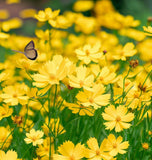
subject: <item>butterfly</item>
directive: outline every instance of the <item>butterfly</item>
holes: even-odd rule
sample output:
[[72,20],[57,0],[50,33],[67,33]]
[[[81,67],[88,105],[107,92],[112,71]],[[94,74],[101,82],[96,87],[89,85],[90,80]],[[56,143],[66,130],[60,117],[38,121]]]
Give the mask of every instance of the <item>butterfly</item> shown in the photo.
[[15,50],[11,50],[17,52],[24,54],[27,58],[31,60],[35,60],[38,56],[37,49],[36,51],[35,46],[33,40],[32,40],[25,46],[24,51],[24,52],[19,51]]

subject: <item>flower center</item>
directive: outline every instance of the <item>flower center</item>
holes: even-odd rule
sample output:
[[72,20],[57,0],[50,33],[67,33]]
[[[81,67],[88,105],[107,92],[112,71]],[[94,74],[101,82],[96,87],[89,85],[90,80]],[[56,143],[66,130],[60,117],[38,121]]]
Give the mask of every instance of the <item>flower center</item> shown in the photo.
[[134,94],[134,98],[139,98],[139,93],[138,92]]
[[113,148],[117,148],[117,144],[115,143],[113,143]]
[[86,55],[89,56],[90,54],[89,50],[86,50]]
[[96,150],[96,155],[100,155],[100,150]]
[[51,82],[52,81],[56,79],[55,75],[51,74],[50,74],[49,78]]
[[94,101],[91,97],[89,100],[90,103],[93,103]]
[[74,156],[72,154],[70,157],[70,160],[75,160]]
[[120,122],[121,121],[121,117],[119,116],[116,117],[116,122]]
[[13,98],[17,98],[17,94],[15,92],[13,95]]
[[103,81],[103,77],[100,77],[100,81]]
[[35,141],[36,141],[37,138],[36,137],[32,137],[32,140]]
[[80,80],[79,85],[80,83],[80,87],[83,87],[84,84],[83,81]]

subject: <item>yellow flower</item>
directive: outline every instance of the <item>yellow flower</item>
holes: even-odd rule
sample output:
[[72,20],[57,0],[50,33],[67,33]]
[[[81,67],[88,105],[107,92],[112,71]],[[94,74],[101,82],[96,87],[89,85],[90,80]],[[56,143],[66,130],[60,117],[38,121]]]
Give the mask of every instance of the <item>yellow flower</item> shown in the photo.
[[121,105],[119,105],[116,109],[115,106],[111,105],[106,108],[105,109],[105,113],[102,113],[103,119],[107,121],[110,121],[104,123],[106,127],[106,129],[108,129],[113,130],[111,129],[115,128],[115,131],[118,132],[123,131],[121,130],[126,129],[130,127],[132,125],[128,123],[128,122],[132,121],[134,118],[134,114],[132,113],[128,113],[127,115],[127,111],[128,111],[126,107]]
[[146,150],[149,149],[149,144],[147,143],[142,143],[142,147]]
[[125,61],[126,61],[126,58],[129,57],[134,56],[137,52],[137,50],[133,48],[135,47],[134,44],[129,42],[130,43],[124,44],[126,45],[122,48],[120,45],[118,48],[117,47],[115,52],[113,56],[116,60],[122,59],[120,60]]
[[78,102],[76,105],[76,103],[72,103],[64,102],[64,105],[70,109],[71,111],[72,109],[72,113],[77,114],[77,113],[82,116],[86,115],[91,116],[93,116],[95,111],[95,109],[91,106],[84,106]]
[[52,61],[49,61],[47,62],[39,69],[39,73],[35,74],[32,76],[35,82],[33,82],[33,85],[38,86],[36,87],[42,88],[47,87],[48,90],[52,85],[56,84],[60,84],[58,83],[65,78],[67,73],[66,61],[65,60],[62,56],[58,55],[56,56],[54,56]]
[[9,104],[13,106],[16,105],[18,105],[18,103],[23,104],[27,104],[28,98],[30,97],[26,96],[25,95],[27,90],[27,86],[24,84],[15,84],[17,85],[9,86],[5,87],[3,90],[4,93],[0,94],[0,97],[4,99],[4,102]]
[[109,154],[112,156],[116,156],[118,153],[123,154],[127,152],[123,149],[127,149],[129,145],[128,141],[122,142],[123,139],[120,135],[116,140],[116,137],[112,134],[110,134],[106,140],[105,144],[105,148],[103,148],[107,151],[109,151]]
[[39,130],[35,131],[35,129],[31,129],[30,132],[31,133],[26,133],[26,137],[28,137],[23,140],[27,143],[27,144],[32,143],[34,147],[35,146],[38,144],[38,145],[43,143],[43,139],[42,138],[44,134],[43,132]]
[[35,14],[36,14],[36,10],[34,9],[26,9],[22,10],[19,14],[20,14],[20,17],[25,18],[34,18]]
[[0,147],[1,149],[5,149],[9,147],[11,143],[13,137],[12,136],[12,135],[8,129],[4,127],[0,127],[0,131],[1,135],[0,136]]
[[6,32],[10,31],[11,29],[15,29],[21,27],[22,25],[22,20],[18,18],[12,18],[12,19],[2,22],[2,30]]
[[152,42],[152,39],[150,38],[148,38],[146,39],[138,44],[137,43],[137,48],[139,52],[140,56],[140,58],[144,61],[150,61],[152,58],[152,53],[151,55],[152,49],[152,44],[151,46]]
[[4,9],[0,9],[0,19],[6,19],[10,17],[8,16],[10,16],[8,11]]
[[105,150],[105,142],[106,142],[104,139],[100,146],[99,148],[99,146],[96,138],[90,138],[87,142],[87,144],[90,149],[86,149],[86,157],[90,159],[88,160],[98,160],[100,159],[109,160],[113,157],[111,156],[110,156],[108,152],[104,152]]
[[85,106],[93,106],[95,110],[96,109],[97,109],[101,107],[101,106],[105,106],[105,105],[109,104],[110,96],[110,94],[103,94],[105,91],[105,89],[103,85],[99,84],[95,85],[94,85],[92,89],[92,91],[84,90],[85,91],[80,91],[77,95],[76,97],[81,104]]
[[151,36],[152,36],[152,27],[150,26],[147,27],[143,26],[144,31],[149,33],[145,33],[146,35]]
[[13,109],[8,107],[8,105],[4,105],[2,106],[4,107],[0,106],[0,120],[4,119],[3,118],[11,116],[12,112],[13,114]]
[[133,39],[137,41],[141,41],[145,39],[146,36],[144,32],[134,29],[130,28],[124,28],[120,30],[119,33],[121,35],[126,36]]
[[116,72],[115,74],[112,70],[111,72],[110,69],[106,66],[101,69],[100,69],[99,65],[93,65],[91,69],[92,69],[92,72],[96,75],[94,76],[98,78],[95,80],[99,83],[101,83],[105,85],[116,82],[117,78],[116,77]]
[[78,12],[82,12],[87,11],[93,8],[94,6],[94,2],[92,1],[83,1],[79,0],[75,2],[73,8],[74,11]]
[[[39,145],[38,144],[38,148],[36,150],[37,155],[41,157],[42,160],[44,159],[42,158],[46,159],[44,158],[49,159],[50,144],[50,137],[48,137],[44,139],[43,144]],[[54,153],[54,142],[52,137],[51,142],[51,155],[55,154]]]
[[96,19],[93,17],[86,17],[81,14],[78,14],[76,17],[75,24],[75,28],[76,32],[83,32],[85,34],[90,34],[94,32],[97,26]]
[[2,32],[0,32],[0,39],[6,39],[10,37],[10,35],[6,33]]
[[89,46],[89,44],[84,46],[83,48],[77,49],[75,50],[76,56],[77,54],[78,59],[82,60],[85,64],[89,64],[92,60],[94,62],[98,62],[98,61],[101,57],[103,54],[104,53],[101,53],[99,49],[100,49],[100,43],[96,43],[92,48],[90,44]]
[[38,21],[43,22],[50,20],[54,21],[58,15],[60,11],[60,10],[51,11],[53,10],[50,8],[46,8],[44,11],[42,10],[39,11],[38,14],[35,15],[35,17]]
[[64,16],[59,16],[55,19],[57,20],[53,20],[51,19],[48,21],[51,26],[55,28],[60,28],[65,29],[71,26],[73,24],[68,20],[70,19],[68,19]]
[[4,151],[0,150],[0,160],[17,160],[17,153],[16,152],[12,150],[8,150],[6,154]]
[[53,159],[58,160],[69,160],[67,159],[75,160],[79,160],[83,158],[84,157],[85,149],[84,145],[81,145],[79,142],[75,147],[74,145],[71,141],[67,141],[63,143],[63,146],[62,144],[59,148],[58,146],[58,152],[62,155],[56,154],[53,155]]
[[38,38],[45,40],[49,40],[49,30],[48,29],[44,31],[42,30],[35,30],[35,33]]
[[7,5],[8,4],[19,3],[20,3],[20,0],[6,0]]
[[89,75],[88,72],[89,70],[84,66],[79,66],[81,67],[77,67],[76,70],[76,76],[72,75],[67,76],[69,77],[69,83],[71,87],[77,88],[81,88],[83,87],[85,89],[89,90],[90,88],[91,87],[92,87],[94,79],[94,76],[93,75]]

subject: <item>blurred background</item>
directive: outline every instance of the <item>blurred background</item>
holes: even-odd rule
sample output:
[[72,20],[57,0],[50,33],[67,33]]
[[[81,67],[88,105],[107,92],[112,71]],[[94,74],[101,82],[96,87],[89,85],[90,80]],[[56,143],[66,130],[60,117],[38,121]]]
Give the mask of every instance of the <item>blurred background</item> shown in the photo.
[[[20,3],[8,3],[14,1],[14,2],[19,0],[0,0],[0,9],[4,9],[8,10],[9,14],[9,18],[18,17],[19,17],[20,12],[24,9],[27,9],[32,8],[38,10],[36,11],[41,10],[45,8],[50,7],[53,9],[60,9],[62,13],[67,10],[71,10],[72,12],[72,8],[73,4],[78,0],[20,0]],[[124,15],[131,15],[136,19],[140,20],[142,22],[141,23],[140,27],[147,24],[147,18],[151,16],[152,16],[152,0],[112,0],[112,2],[117,11]],[[29,18],[27,18],[23,20],[25,22],[21,29],[18,30],[20,31],[16,31],[22,33],[23,30],[25,32],[22,34],[32,35],[34,34],[34,30],[36,26],[36,23],[33,23],[34,20]],[[0,21],[3,21],[1,18]],[[96,1],[98,0],[93,0]]]

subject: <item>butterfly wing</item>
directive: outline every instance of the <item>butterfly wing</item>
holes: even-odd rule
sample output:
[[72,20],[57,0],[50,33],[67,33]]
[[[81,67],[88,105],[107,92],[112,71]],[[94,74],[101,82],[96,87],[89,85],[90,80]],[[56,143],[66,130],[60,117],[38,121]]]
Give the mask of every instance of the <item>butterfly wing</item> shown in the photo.
[[37,55],[37,50],[33,49],[28,49],[28,51],[27,49],[25,53],[24,53],[27,58],[31,60],[35,60],[37,58],[38,54]]
[[25,52],[30,49],[34,49],[34,43],[32,39],[26,46],[25,45],[24,52]]
[[31,60],[35,60],[37,57],[38,56],[37,51],[34,47],[34,43],[35,42],[31,41],[25,46],[24,51],[24,53],[27,58]]

